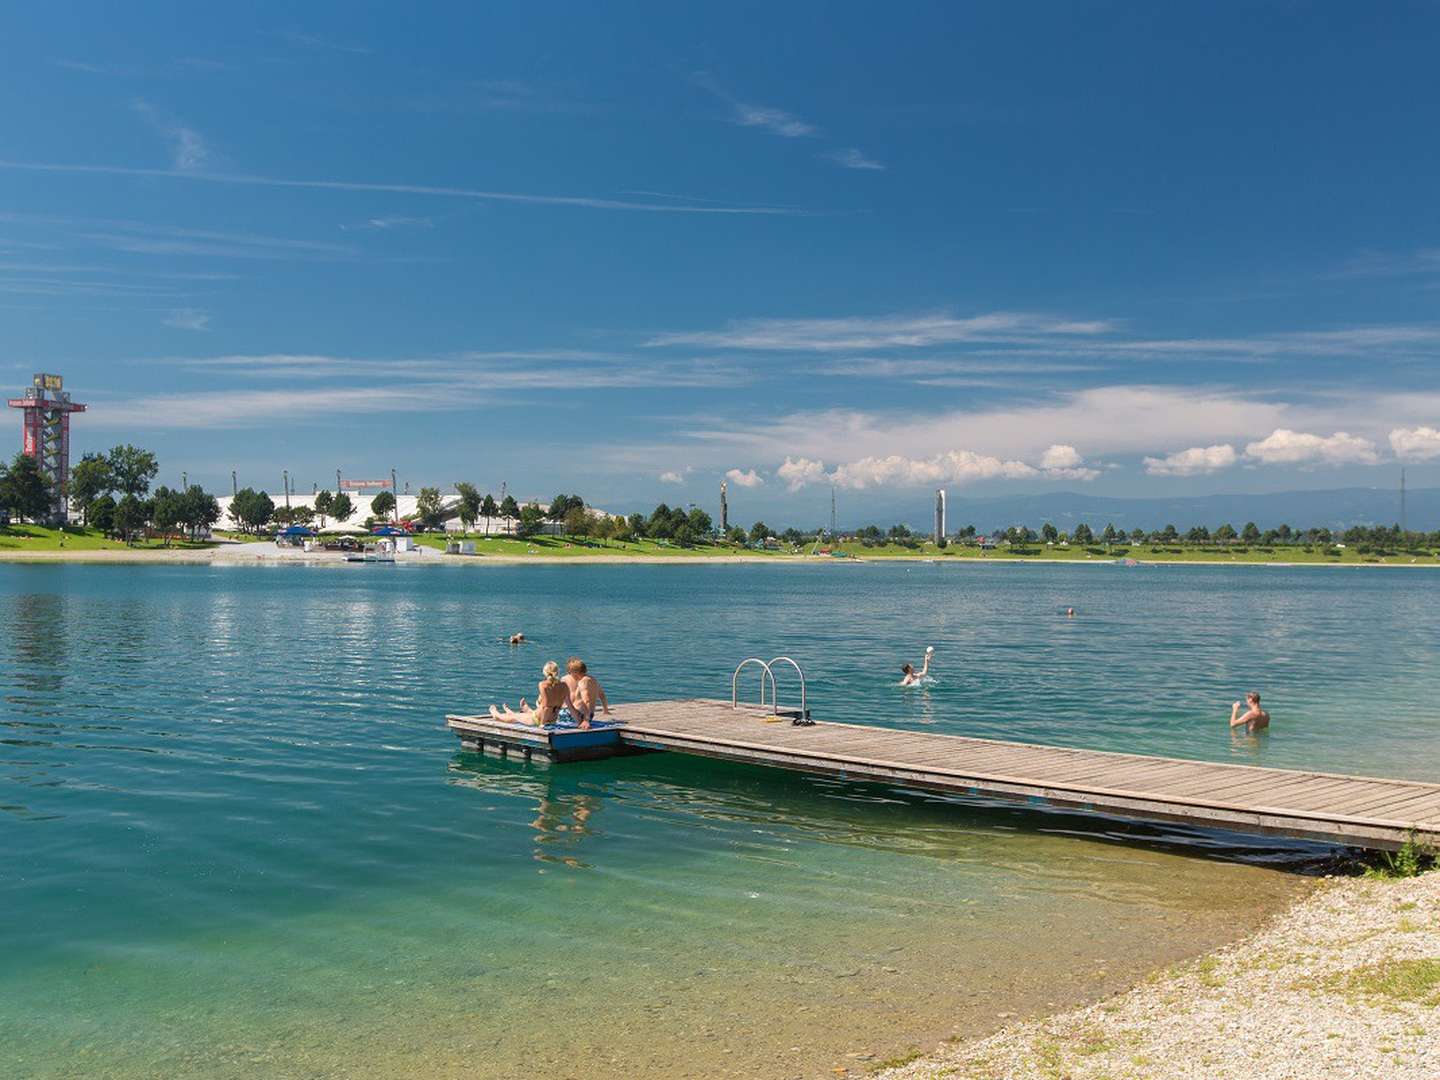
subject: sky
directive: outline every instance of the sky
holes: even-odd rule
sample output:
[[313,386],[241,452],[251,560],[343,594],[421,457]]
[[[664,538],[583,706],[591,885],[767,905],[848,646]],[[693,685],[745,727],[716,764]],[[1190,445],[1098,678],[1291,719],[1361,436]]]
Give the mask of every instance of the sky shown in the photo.
[[923,522],[937,486],[958,497],[1069,489],[1129,497],[1372,486],[1440,486],[1440,80],[1440,4],[681,4],[82,4],[11,5],[0,21],[0,371],[18,393],[36,371],[59,372],[88,413],[74,419],[74,454],[128,441],[158,451],[164,481],[279,488],[284,468],[301,488],[397,473],[412,489],[464,480],[528,497],[573,491],[610,510],[714,501],[726,477],[736,520],[827,521],[832,487],[849,520],[902,511]]

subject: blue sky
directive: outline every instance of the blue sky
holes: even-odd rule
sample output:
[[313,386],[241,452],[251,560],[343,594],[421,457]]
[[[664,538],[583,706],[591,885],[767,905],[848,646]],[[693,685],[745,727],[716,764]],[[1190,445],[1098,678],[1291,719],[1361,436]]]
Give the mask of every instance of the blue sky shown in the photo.
[[936,485],[960,496],[1077,488],[1118,496],[1393,484],[1402,462],[1413,486],[1440,485],[1440,166],[1439,7],[1433,4],[1049,5],[458,5],[454,6],[59,4],[12,7],[0,23],[0,363],[17,389],[37,370],[59,371],[91,411],[74,423],[77,450],[130,441],[158,449],[168,476],[278,488],[282,467],[309,484],[398,470],[414,486],[465,480],[540,496],[571,489],[613,509],[713,498],[727,472],[734,504],[775,521],[823,521],[833,484],[855,517],[911,506],[922,521]]

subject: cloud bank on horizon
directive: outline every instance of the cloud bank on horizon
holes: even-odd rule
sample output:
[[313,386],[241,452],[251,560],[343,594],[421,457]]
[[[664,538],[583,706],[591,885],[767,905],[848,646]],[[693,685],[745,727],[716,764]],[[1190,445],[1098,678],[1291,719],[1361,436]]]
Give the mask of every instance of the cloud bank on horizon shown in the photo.
[[[738,16],[706,15],[706,55],[692,55],[698,12],[579,12],[560,30],[528,12],[428,11],[420,20],[320,3],[301,27],[269,10],[132,14],[76,34],[73,19],[37,8],[18,16],[1,87],[33,105],[0,118],[0,350],[18,387],[36,370],[59,370],[90,410],[75,426],[79,447],[137,440],[214,487],[242,475],[364,473],[396,467],[421,482],[584,492],[615,505],[712,496],[721,480],[754,508],[818,507],[830,488],[901,502],[939,485],[986,493],[1080,486],[1114,495],[1385,483],[1404,465],[1417,485],[1440,485],[1440,237],[1425,223],[1440,164],[1417,152],[1411,132],[1440,122],[1440,93],[1421,76],[1440,12],[1405,11],[1381,27],[1355,13],[1320,26],[1296,14],[1248,30],[1255,52],[1217,58],[1190,43],[1201,13],[1164,11],[1152,25],[1118,27],[1085,59],[1072,50],[1074,12],[1039,27],[1019,13],[835,10],[812,46],[777,68]],[[797,12],[770,14],[776,34],[816,30]],[[592,45],[599,35],[624,44],[625,64]],[[1146,92],[1158,62],[1176,93]],[[1359,59],[1339,70],[1322,58],[1338,47]],[[1384,169],[1336,167],[1336,161],[1387,161]]]

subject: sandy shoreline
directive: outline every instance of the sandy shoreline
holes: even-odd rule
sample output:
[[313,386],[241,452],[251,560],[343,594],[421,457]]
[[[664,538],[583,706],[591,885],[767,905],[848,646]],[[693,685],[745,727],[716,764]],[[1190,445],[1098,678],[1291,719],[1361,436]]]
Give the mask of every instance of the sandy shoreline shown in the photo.
[[[819,556],[577,554],[573,555],[448,555],[431,547],[397,555],[396,564],[438,566],[591,565],[735,565],[840,566],[921,563],[964,566],[1045,564],[1084,567],[1113,567],[1121,560],[1110,558],[1078,559],[987,557],[983,558],[924,555],[841,559]],[[343,552],[306,552],[263,544],[228,543],[205,549],[164,549],[0,550],[0,563],[92,564],[275,565],[348,566]],[[1280,568],[1323,567],[1333,569],[1438,569],[1440,563],[1370,563],[1248,562],[1225,560],[1155,561],[1136,560],[1138,566],[1149,568],[1178,566]]]
[[1223,949],[1158,974],[1127,991],[1093,1005],[1041,1019],[1012,1024],[992,1036],[946,1047],[878,1074],[886,1080],[986,1080],[1135,1078],[1139,1080],[1324,1080],[1381,1076],[1393,1080],[1431,1080],[1440,1070],[1440,871],[1393,882],[1352,878],[1328,879],[1257,933]]

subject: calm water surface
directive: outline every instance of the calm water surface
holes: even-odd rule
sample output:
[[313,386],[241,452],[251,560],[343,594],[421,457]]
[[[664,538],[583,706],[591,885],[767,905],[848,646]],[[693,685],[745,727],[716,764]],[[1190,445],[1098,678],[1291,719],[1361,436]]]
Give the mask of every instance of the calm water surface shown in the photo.
[[[865,566],[151,568],[0,566],[7,630],[0,652],[0,1064],[17,1076],[817,1076],[997,1023],[997,1014],[1063,1005],[1241,932],[1292,893],[1306,852],[1226,837],[1027,812],[661,755],[555,769],[460,755],[441,716],[532,691],[542,661],[582,653],[615,699],[723,693],[740,656],[789,652],[805,666],[818,716],[1051,743],[1434,779],[1440,759],[1440,677],[1430,659],[1440,626],[1440,574],[1318,569]],[[1227,705],[1250,686],[1262,689],[1276,728],[1260,740],[1229,736]],[[897,665],[936,645],[935,685],[901,691]],[[499,640],[519,628],[537,644],[513,650]]]

